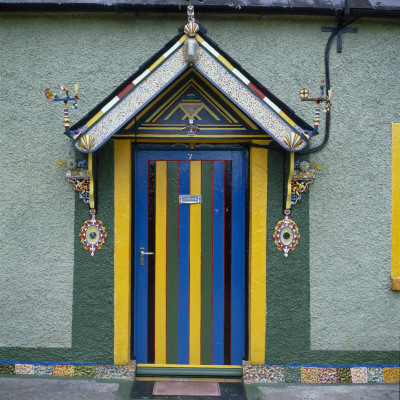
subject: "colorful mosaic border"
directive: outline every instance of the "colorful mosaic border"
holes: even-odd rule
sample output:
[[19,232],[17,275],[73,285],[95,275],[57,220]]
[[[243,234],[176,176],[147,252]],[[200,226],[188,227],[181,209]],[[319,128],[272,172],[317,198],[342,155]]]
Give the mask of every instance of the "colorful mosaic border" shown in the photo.
[[129,365],[121,366],[106,364],[59,363],[35,362],[28,363],[18,362],[0,361],[0,374],[23,375],[49,376],[60,377],[92,378],[97,379],[111,379],[134,380],[136,372],[136,364],[133,360]]
[[252,365],[245,361],[243,364],[243,383],[311,383],[316,384],[353,383],[400,383],[400,365],[390,366],[375,366],[371,365],[359,366],[320,366],[301,364],[279,365]]

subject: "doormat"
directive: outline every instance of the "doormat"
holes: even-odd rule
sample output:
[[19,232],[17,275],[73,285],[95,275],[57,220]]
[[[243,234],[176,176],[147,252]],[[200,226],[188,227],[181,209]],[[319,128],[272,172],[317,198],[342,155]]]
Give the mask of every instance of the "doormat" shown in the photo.
[[218,382],[204,382],[188,381],[190,382],[172,381],[162,382],[155,382],[152,395],[163,396],[199,396],[216,397],[220,397],[221,395],[220,387]]
[[140,381],[136,380],[133,385],[130,396],[131,400],[179,400],[246,400],[247,398],[243,383],[219,382],[219,386],[221,394],[220,397],[212,396],[165,396],[158,396],[153,394],[153,389],[156,382],[152,381]]

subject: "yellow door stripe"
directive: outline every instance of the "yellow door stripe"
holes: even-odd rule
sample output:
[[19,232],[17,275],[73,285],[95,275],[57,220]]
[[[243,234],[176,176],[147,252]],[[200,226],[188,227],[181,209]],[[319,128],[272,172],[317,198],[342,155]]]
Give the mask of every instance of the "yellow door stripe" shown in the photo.
[[156,161],[156,192],[155,196],[156,206],[155,250],[155,363],[166,364],[166,233],[166,217],[167,211],[166,207],[167,195],[167,161]]
[[[189,312],[189,364],[201,365],[201,204],[191,204],[190,206],[190,276],[189,281],[190,289]],[[201,161],[192,161],[190,173],[190,194],[201,194]]]
[[392,126],[392,247],[391,270],[392,290],[400,290],[400,230],[398,229],[400,222],[400,147],[400,123],[394,123]]
[[266,247],[267,205],[267,162],[268,150],[260,148],[251,148],[250,153],[250,215],[249,272],[249,362],[252,364],[264,364],[265,360],[266,298]]
[[130,141],[115,141],[114,154],[114,219],[115,227],[114,238],[115,242],[114,255],[114,363],[118,365],[127,365],[130,361],[131,321],[131,293],[130,289],[131,275],[131,255],[130,251],[131,241],[131,146]]

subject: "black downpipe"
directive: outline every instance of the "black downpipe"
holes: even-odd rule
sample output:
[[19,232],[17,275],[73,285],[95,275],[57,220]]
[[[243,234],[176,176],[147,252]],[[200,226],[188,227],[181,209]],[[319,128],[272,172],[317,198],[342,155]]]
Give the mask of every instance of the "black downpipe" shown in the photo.
[[[325,50],[325,74],[326,90],[326,94],[330,89],[330,79],[329,58],[330,50],[334,39],[337,35],[340,30],[347,26],[356,21],[357,18],[345,24],[339,24],[336,30],[332,33],[327,42]],[[322,150],[327,144],[329,139],[330,131],[330,121],[331,117],[330,114],[326,114],[325,127],[325,133],[324,138],[322,143],[316,147],[302,150],[295,153],[302,154],[307,154],[316,152]]]

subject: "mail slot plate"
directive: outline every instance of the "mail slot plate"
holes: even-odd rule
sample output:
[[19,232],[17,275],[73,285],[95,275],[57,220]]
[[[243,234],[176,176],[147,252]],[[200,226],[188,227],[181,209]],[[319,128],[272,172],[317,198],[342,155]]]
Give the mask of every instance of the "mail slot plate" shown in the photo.
[[202,202],[202,195],[179,195],[179,204],[201,204]]

